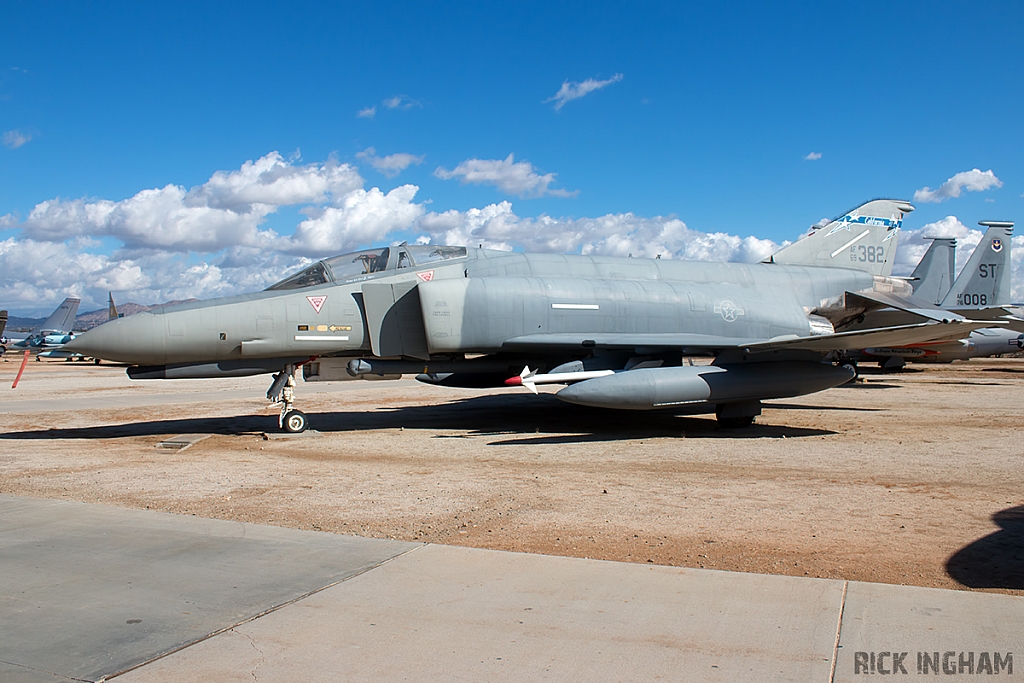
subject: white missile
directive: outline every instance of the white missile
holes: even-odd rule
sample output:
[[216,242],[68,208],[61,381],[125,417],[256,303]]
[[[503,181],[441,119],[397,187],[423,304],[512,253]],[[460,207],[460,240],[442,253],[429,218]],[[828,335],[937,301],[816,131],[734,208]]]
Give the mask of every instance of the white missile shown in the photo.
[[538,374],[526,366],[519,376],[513,377],[504,381],[507,386],[523,386],[536,394],[537,393],[536,384],[566,383],[603,377],[615,374],[614,370],[604,370],[545,374]]

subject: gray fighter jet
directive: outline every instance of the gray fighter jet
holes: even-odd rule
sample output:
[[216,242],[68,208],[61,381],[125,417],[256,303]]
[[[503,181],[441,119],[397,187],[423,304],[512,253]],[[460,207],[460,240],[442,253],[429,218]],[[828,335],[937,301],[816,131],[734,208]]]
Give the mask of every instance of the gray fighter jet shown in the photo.
[[[976,322],[915,298],[906,280],[890,277],[899,227],[911,204],[897,200],[873,200],[777,252],[768,263],[750,264],[519,253],[452,246],[392,246],[334,257],[318,262],[259,293],[165,307],[102,324],[69,343],[69,351],[130,363],[131,378],[204,378],[276,373],[267,398],[281,404],[281,426],[292,433],[306,429],[307,417],[294,407],[295,374],[300,367],[306,381],[378,379],[418,372],[420,380],[453,387],[534,387],[546,383],[568,384],[555,395],[571,403],[607,408],[715,413],[724,424],[747,425],[761,412],[761,400],[808,394],[848,382],[853,372],[833,362],[839,350],[963,338],[989,322]],[[885,307],[915,312],[921,322],[852,332],[846,329],[867,312]],[[684,365],[691,356],[713,357],[712,365]]]

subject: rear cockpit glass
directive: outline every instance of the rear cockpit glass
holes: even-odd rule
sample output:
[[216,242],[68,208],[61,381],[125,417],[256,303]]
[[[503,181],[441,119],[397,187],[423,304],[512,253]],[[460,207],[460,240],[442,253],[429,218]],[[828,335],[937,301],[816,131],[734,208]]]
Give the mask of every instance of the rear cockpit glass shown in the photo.
[[381,272],[387,269],[391,249],[383,248],[333,257],[324,261],[328,268],[335,282],[341,281],[356,276]]
[[403,246],[392,248],[386,247],[332,257],[316,263],[293,275],[267,288],[267,291],[297,289],[335,282],[342,282],[355,278],[363,279],[367,276],[390,270],[424,266],[444,261],[466,257],[468,250],[464,247],[426,245],[424,246]]
[[416,266],[421,267],[435,262],[460,258],[467,256],[467,251],[466,247],[441,246],[435,245],[424,245],[422,246],[410,246],[406,247],[414,261]]

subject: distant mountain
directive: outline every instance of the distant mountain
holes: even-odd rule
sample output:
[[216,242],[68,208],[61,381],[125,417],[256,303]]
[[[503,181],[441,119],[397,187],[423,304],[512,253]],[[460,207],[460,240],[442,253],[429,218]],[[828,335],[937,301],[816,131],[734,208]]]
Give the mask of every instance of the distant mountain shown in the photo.
[[[93,311],[77,314],[74,331],[84,331],[108,321],[108,309],[104,307]],[[35,329],[44,323],[47,318],[27,318],[15,316],[9,316],[6,332],[27,333]],[[132,302],[117,305],[118,313],[126,316],[150,310],[159,306],[174,305],[198,300],[194,299],[170,301],[162,304],[148,305],[143,305]]]

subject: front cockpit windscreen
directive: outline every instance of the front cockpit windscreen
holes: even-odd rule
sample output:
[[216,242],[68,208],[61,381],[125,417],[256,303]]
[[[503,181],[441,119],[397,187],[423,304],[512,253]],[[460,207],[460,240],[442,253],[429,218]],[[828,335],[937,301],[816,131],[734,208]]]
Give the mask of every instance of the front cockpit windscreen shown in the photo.
[[371,276],[391,270],[420,267],[467,256],[467,249],[463,247],[438,246],[434,245],[407,246],[403,245],[398,247],[387,247],[346,254],[319,261],[267,288],[267,291],[305,288],[323,284],[367,279]]

